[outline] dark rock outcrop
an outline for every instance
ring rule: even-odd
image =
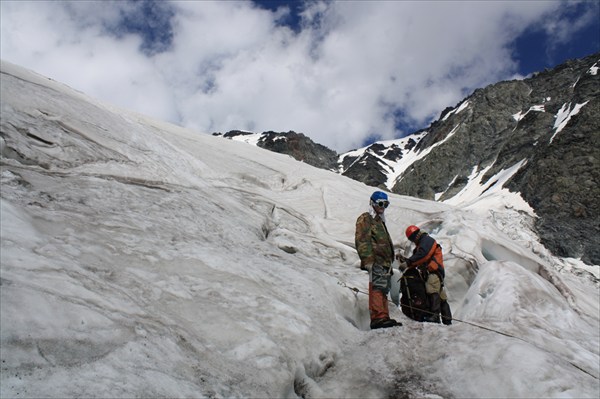
[[[257,142],[257,146],[271,151],[288,155],[298,160],[319,168],[330,170],[337,171],[338,153],[320,144],[314,142],[302,133],[297,133],[293,131],[285,132],[278,132],[268,131],[261,134]],[[236,130],[232,130],[222,135],[225,138],[233,138],[237,136],[243,136],[256,135],[254,133]],[[220,133],[213,133],[213,135],[221,135]]]
[[[412,165],[393,188],[395,192],[434,200],[434,194],[443,192],[440,200],[451,198],[467,183],[471,174],[489,168],[483,176],[482,183],[519,162],[525,162],[518,171],[505,185],[509,190],[520,193],[537,213],[536,228],[543,243],[556,255],[582,258],[587,263],[600,264],[600,222],[599,218],[600,178],[600,76],[597,71],[600,53],[578,60],[574,60],[521,81],[501,82],[476,91],[460,104],[469,103],[461,112],[446,111],[442,118],[431,125],[426,136],[419,142],[417,151],[421,151],[440,143],[426,156]]]

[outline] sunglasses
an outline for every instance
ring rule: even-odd
[[[383,200],[379,200],[377,201],[373,201],[375,205],[381,208],[387,208],[389,205],[389,201]]]

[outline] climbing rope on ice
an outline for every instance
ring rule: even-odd
[[[517,336],[474,323],[459,319],[458,319],[453,316],[451,320],[462,323],[485,330],[498,334],[512,338],[520,340],[526,343],[539,348],[539,346],[527,340]],[[338,280],[338,284],[353,291],[357,297],[359,292],[368,296],[368,292],[363,291],[356,287],[350,286],[343,282]],[[599,377],[586,370],[579,366],[571,362],[569,362],[572,366],[596,379],[600,379]],[[435,314],[426,310],[414,308],[409,305],[402,304],[401,306],[427,313]]]

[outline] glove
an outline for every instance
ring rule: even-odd
[[[401,254],[397,254],[399,255],[396,255],[396,259],[401,263],[406,263],[406,259],[408,259]]]

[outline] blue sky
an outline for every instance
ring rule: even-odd
[[[589,5],[585,2],[573,6],[571,12],[566,13],[565,24],[577,24],[579,19],[588,10],[592,11],[589,20],[585,20],[581,27],[575,30],[563,40],[558,40],[552,35],[552,31],[546,30],[544,26],[539,25],[528,28],[514,41],[514,57],[519,61],[519,73],[525,75],[558,65],[569,59],[580,58],[600,51],[600,14],[598,10],[599,1],[588,1]]]
[[[1,0],[1,59],[23,66],[67,84],[91,96],[205,133],[242,129],[260,132],[268,130],[303,132],[316,141],[340,152],[358,147],[371,140],[395,138],[428,126],[447,106],[453,106],[477,88],[506,79],[520,79],[536,71],[600,51],[600,9],[598,1],[298,1],[255,0],[251,1],[19,1]]]

